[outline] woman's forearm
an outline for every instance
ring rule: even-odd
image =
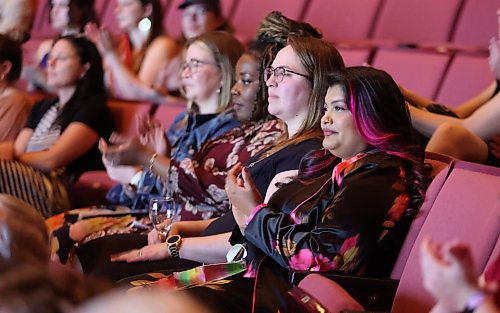
[[[175,234],[179,234],[183,237],[195,237],[200,236],[201,232],[205,230],[211,222],[217,219],[215,218],[207,220],[185,221],[181,221],[173,224],[170,231],[171,233],[175,228]]]
[[[183,238],[182,243],[179,250],[181,258],[199,262],[202,263],[213,263],[226,262],[226,255],[231,247],[229,240],[231,233],[224,233],[215,235],[203,237],[199,237]]]
[[[417,94],[406,88],[402,86],[398,86],[403,95],[406,101],[407,101],[412,105],[418,107],[425,107],[433,103],[433,101]]]
[[[171,161],[170,157],[158,154],[154,158],[154,153],[150,152],[148,157],[141,164],[144,168],[152,170],[152,172],[159,176],[162,181],[167,181],[169,177],[170,171]]]
[[[451,124],[458,125],[462,126],[463,120],[455,118],[449,116],[441,115],[429,112],[410,106],[408,106],[411,115],[412,121],[413,126],[426,137],[431,137],[437,128],[441,125],[445,123]]]
[[[496,81],[495,81],[479,94],[476,96],[468,100],[453,110],[460,118],[465,118],[469,116],[473,113],[480,107],[484,104],[492,97],[496,87]]]

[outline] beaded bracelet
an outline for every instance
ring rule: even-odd
[[[155,161],[158,155],[158,154],[156,151],[151,157],[149,161],[149,171],[152,172],[154,164]]]

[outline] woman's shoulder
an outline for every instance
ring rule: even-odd
[[[160,35],[153,39],[149,46],[150,48],[154,47],[165,48],[163,47],[175,48],[179,48],[179,46],[176,40],[175,41],[172,37],[165,35]]]
[[[168,59],[175,57],[181,49],[177,42],[172,38],[168,36],[164,35],[160,35],[155,38],[146,48],[146,55],[156,55],[161,56]]]
[[[20,106],[26,106],[31,104],[32,102],[30,98],[29,98],[27,94],[17,89],[18,88],[8,87],[3,93],[1,97],[0,95],[0,100],[2,101],[2,105],[5,103],[13,103]]]
[[[46,97],[36,102],[33,106],[33,111],[41,111],[48,110],[49,108],[57,103],[57,98],[50,97]]]
[[[342,169],[344,177],[355,175],[359,173],[371,172],[384,173],[388,175],[394,174],[399,176],[402,163],[401,157],[389,154],[385,152],[377,150],[373,150],[361,154],[349,160],[343,161],[337,166]]]

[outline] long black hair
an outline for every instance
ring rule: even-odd
[[[104,73],[101,55],[94,44],[84,36],[66,35],[68,36],[61,36],[55,40],[54,44],[61,40],[68,41],[75,50],[81,64],[87,64],[89,65],[87,70],[81,78],[76,83],[76,90],[64,108],[60,116],[60,120],[65,120],[64,118],[67,114],[71,114],[75,110],[77,105],[99,105],[103,103],[105,104],[107,99],[107,94],[104,82]],[[64,127],[67,125],[61,125]]]

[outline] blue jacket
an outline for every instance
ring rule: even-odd
[[[218,114],[190,114],[183,112],[176,117],[166,134],[172,147],[171,154],[172,159],[178,161],[185,159],[191,159],[204,143],[219,136],[236,127],[240,124],[231,113],[225,112]],[[128,197],[124,190],[123,186],[119,184],[110,189],[106,197],[110,202],[128,206],[133,210],[144,209],[148,208],[149,199],[163,194],[163,183],[153,174],[145,169],[137,187],[136,197],[132,198]]]

